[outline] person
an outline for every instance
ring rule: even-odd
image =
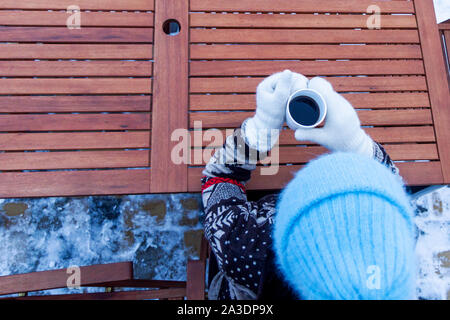
[[[310,80],[300,74],[286,70],[264,79],[256,89],[256,114],[245,120],[214,154],[203,171],[202,186],[202,198],[204,209],[204,231],[211,248],[211,256],[217,272],[211,276],[208,293],[210,299],[414,299],[415,286],[414,233],[410,203],[397,168],[382,146],[371,139],[361,127],[356,111],[344,97],[336,92],[328,81],[318,76]],[[318,157],[299,170],[280,194],[268,195],[256,201],[247,201],[246,184],[257,164],[275,144],[284,122],[286,105],[289,95],[302,88],[313,88],[325,98],[328,110],[323,127],[295,130],[295,139],[311,141],[326,147],[331,153]]]

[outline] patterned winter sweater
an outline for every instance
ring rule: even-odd
[[[205,212],[204,221],[205,235],[209,242],[213,253],[217,261],[218,272],[211,282],[208,295],[210,299],[262,299],[268,296],[282,298],[296,298],[277,272],[273,262],[272,241],[271,237],[278,194],[268,195],[257,201],[247,201],[245,185],[251,177],[251,173],[256,167],[256,161],[264,157],[255,150],[251,150],[245,142],[240,129],[236,129],[233,135],[228,136],[223,147],[216,151],[203,172],[202,185],[202,198]],[[397,175],[398,171],[386,152],[380,144],[374,142],[374,149],[375,159],[389,167]],[[249,156],[256,154],[256,158]]]

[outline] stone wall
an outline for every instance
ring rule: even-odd
[[[0,200],[0,275],[4,275],[68,267],[73,264],[78,266],[132,260],[134,264],[135,277],[141,278],[183,280],[185,276],[185,265],[187,258],[198,258],[202,229],[199,219],[201,207],[200,194],[168,194],[164,195],[109,196],[70,198],[16,199]]]

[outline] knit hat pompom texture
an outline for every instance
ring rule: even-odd
[[[361,155],[346,153],[337,153],[323,156],[311,162],[299,172],[283,191],[278,202],[273,239],[278,267],[287,281],[302,299],[347,299],[351,300],[390,299],[413,299],[415,295],[415,272],[413,212],[407,195],[403,189],[401,178],[393,174],[385,166],[374,160]]]

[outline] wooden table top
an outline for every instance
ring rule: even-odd
[[[351,0],[227,0],[78,0],[81,29],[69,29],[66,23],[71,16],[75,22],[78,12],[65,12],[73,0],[35,0],[23,1],[1,0],[0,8],[0,198],[182,192],[200,192],[201,171],[207,159],[191,159],[190,163],[176,164],[170,157],[181,141],[172,134],[178,130],[190,133],[187,143],[197,134],[206,134],[197,148],[219,146],[222,139],[210,140],[210,136],[223,137],[229,128],[236,128],[255,111],[255,87],[265,77],[275,72],[287,69],[309,76],[323,76],[356,107],[362,124],[373,139],[383,144],[409,185],[450,184],[450,105],[448,82],[440,35],[435,19],[432,0],[403,0],[381,1]],[[326,150],[310,143],[295,141],[292,130],[283,130],[280,138],[279,173],[273,176],[261,175],[259,165],[249,185],[249,189],[281,189],[291,178],[294,171]],[[366,11],[374,4],[380,11],[380,29],[368,28],[367,19],[379,18]],[[177,35],[167,35],[162,26],[169,19],[177,20],[181,28]],[[200,122],[203,129],[194,130]]]

